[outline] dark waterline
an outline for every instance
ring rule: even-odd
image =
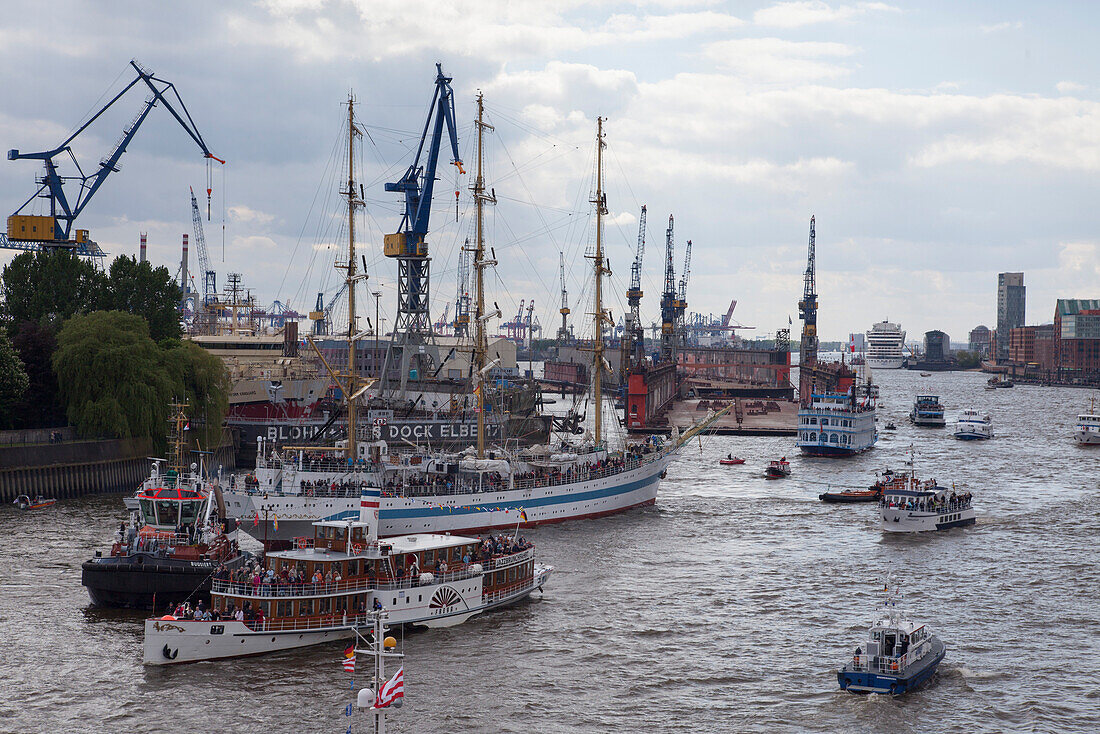
[[[1071,424],[1090,396],[1080,390],[1028,387],[986,392],[981,374],[879,371],[883,402],[879,424],[897,423],[872,452],[849,460],[801,459],[789,438],[712,438],[686,448],[663,483],[657,506],[615,517],[547,527],[526,533],[537,543],[540,561],[558,569],[543,597],[451,629],[413,633],[406,638],[406,706],[388,719],[393,732],[816,731],[955,732],[959,731],[1100,731],[1100,617],[1098,556],[1100,451],[1074,445]],[[141,614],[88,609],[79,564],[104,546],[124,511],[118,495],[69,500],[35,513],[0,507],[0,636],[0,731],[344,732],[343,707],[353,699],[336,644],[243,660],[151,669],[141,666]],[[860,642],[887,569],[899,574],[907,606],[948,644],[947,657],[929,686],[903,698],[853,696],[838,691],[834,670]],[[910,537],[884,536],[872,505],[827,506],[816,499],[828,486],[868,485],[877,469],[900,466],[910,442],[916,447],[918,473],[973,490],[980,519],[974,528]],[[988,442],[958,442],[949,435],[954,414],[966,406],[990,411],[997,438]],[[949,429],[914,429],[905,418],[917,392],[939,394],[948,409]],[[792,478],[764,481],[762,467],[784,453],[792,460]],[[716,460],[730,451],[748,459],[744,466],[721,467]]]

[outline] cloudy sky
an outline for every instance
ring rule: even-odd
[[[1030,323],[1050,321],[1056,297],[1100,297],[1100,234],[1096,214],[1100,160],[1100,91],[1095,36],[1100,7],[1090,2],[713,2],[708,0],[578,1],[267,0],[253,3],[156,3],[6,2],[0,33],[0,145],[29,152],[55,146],[108,95],[132,80],[131,57],[175,84],[212,150],[229,164],[213,172],[212,220],[204,221],[212,266],[220,273],[240,271],[263,305],[278,299],[304,311],[337,281],[332,266],[344,230],[336,188],[344,162],[337,152],[347,93],[354,90],[368,138],[358,160],[368,201],[362,224],[373,289],[382,288],[382,311],[393,313],[395,267],[379,255],[382,232],[396,229],[400,202],[381,188],[407,167],[431,96],[435,61],[454,79],[461,153],[471,171],[474,94],[482,89],[495,133],[488,141],[488,178],[499,199],[488,228],[501,265],[490,291],[507,315],[531,297],[547,334],[559,321],[558,252],[565,252],[570,305],[579,314],[592,288],[585,284],[596,117],[607,117],[608,243],[616,318],[621,311],[642,203],[649,209],[642,315],[655,320],[668,216],[674,214],[677,277],[686,239],[694,240],[689,310],[721,314],[737,298],[736,318],[763,336],[786,324],[801,292],[809,217],[816,214],[821,336],[839,339],[884,317],[901,321],[911,336],[938,327],[960,342],[974,325],[995,322],[996,272],[1024,270]],[[188,185],[196,187],[205,213],[206,170],[197,148],[164,110],[149,117],[111,178],[77,221],[111,254],[137,254],[139,231],[149,232],[151,260],[178,270],[180,234],[191,230]],[[437,316],[455,293],[456,248],[470,233],[468,178],[457,174],[444,153],[431,236]],[[142,103],[133,92],[72,144],[81,166],[92,171]],[[33,191],[33,162],[1,162],[2,206],[13,212]]]

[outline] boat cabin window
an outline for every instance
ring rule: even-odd
[[[156,518],[155,523],[159,525],[169,525],[174,527],[180,525],[179,516],[179,508],[176,502],[162,500],[156,502]]]
[[[186,525],[194,524],[198,520],[201,510],[202,500],[196,500],[194,501],[180,502],[180,510],[181,524]]]
[[[141,514],[145,523],[148,524],[157,524],[154,500],[148,499],[143,499],[139,501]]]

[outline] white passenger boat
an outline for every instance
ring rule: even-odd
[[[543,587],[554,569],[535,565],[533,548],[516,535],[485,539],[439,534],[417,534],[378,540],[378,489],[363,490],[359,520],[316,522],[313,537],[300,539],[292,550],[267,553],[261,570],[251,579],[214,578],[210,606],[201,619],[179,619],[170,614],[145,620],[144,664],[161,665],[244,656],[307,646],[355,636],[357,628],[369,625],[368,611],[385,609],[392,624],[431,627],[455,626],[482,612],[517,602]]]
[[[1075,438],[1078,444],[1085,445],[1100,445],[1100,414],[1097,413],[1095,407],[1095,399],[1090,400],[1090,409],[1088,413],[1078,415],[1075,430]]]
[[[942,530],[975,524],[977,518],[972,505],[972,495],[968,492],[962,493],[950,488],[939,487],[934,480],[919,481],[911,468],[906,474],[898,475],[884,487],[882,499],[879,504],[882,520],[882,529],[886,532],[917,532]]]
[[[989,415],[973,409],[964,409],[958,416],[954,433],[954,437],[961,440],[979,440],[993,438],[991,419]]]

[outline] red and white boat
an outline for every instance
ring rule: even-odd
[[[720,459],[719,464],[722,465],[741,465],[745,463],[745,459],[734,457],[732,454],[723,459]]]
[[[770,462],[769,466],[765,470],[765,475],[767,479],[774,479],[785,478],[791,474],[790,462],[783,457],[779,460]]]

